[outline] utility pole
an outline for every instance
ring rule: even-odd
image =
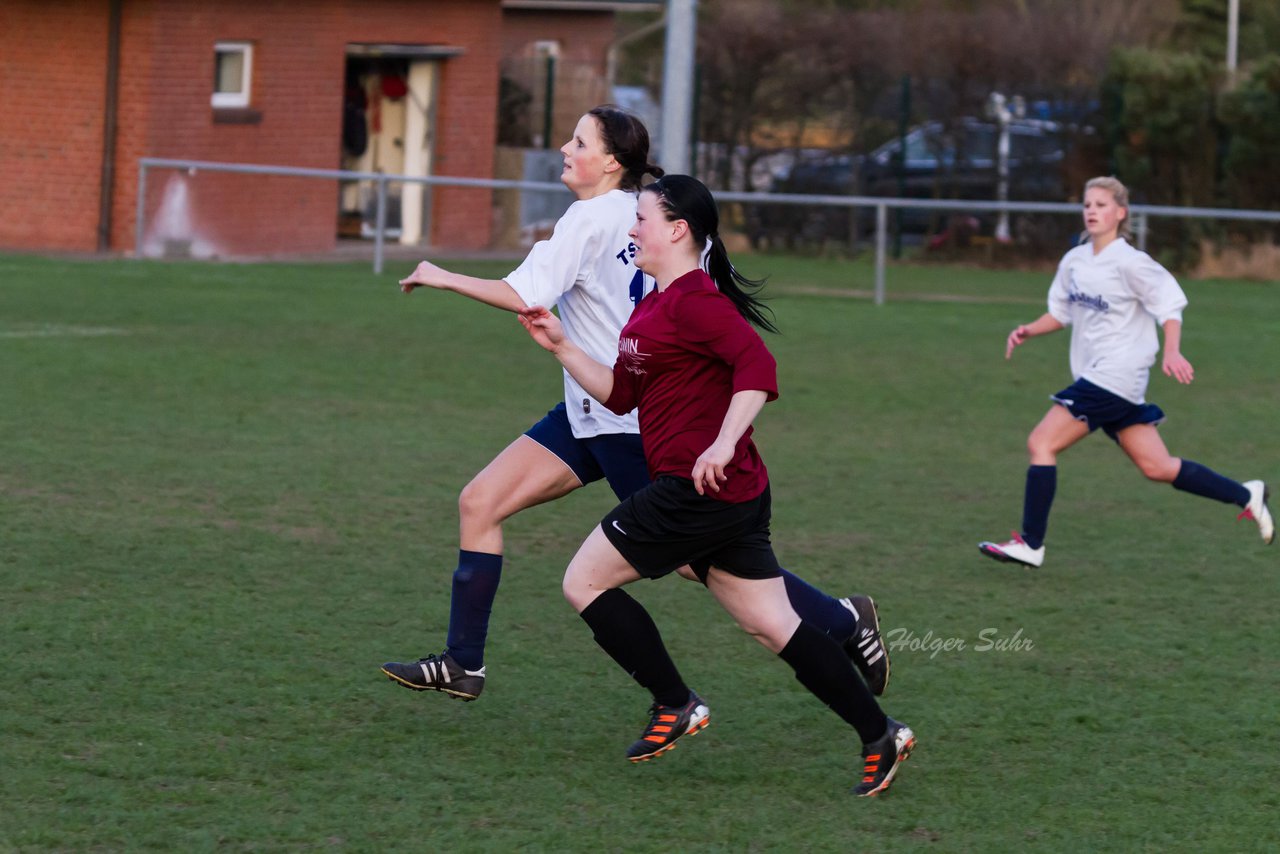
[[[690,154],[689,147],[694,88],[694,76],[696,45],[696,12],[697,0],[668,0],[662,102],[661,135],[659,150],[659,164],[667,172],[687,175],[690,171]]]

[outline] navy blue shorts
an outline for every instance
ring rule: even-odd
[[[626,499],[604,517],[600,525],[607,538],[638,573],[645,578],[659,578],[688,563],[705,584],[709,567],[714,566],[742,578],[759,579],[778,577],[781,573],[770,540],[771,494],[767,486],[761,495],[746,502],[730,503],[697,493],[691,480],[663,474],[650,485]]]
[[[524,433],[555,455],[570,468],[583,485],[605,478],[619,499],[624,500],[651,482],[640,437],[634,433],[605,434],[585,439],[574,438],[568,418],[563,401]]]
[[[1151,403],[1135,404],[1084,379],[1078,379],[1070,386],[1051,396],[1052,400],[1064,406],[1078,420],[1086,422],[1090,432],[1100,428],[1114,441],[1118,442],[1117,433],[1128,427],[1140,424],[1158,425],[1166,418],[1161,408]]]

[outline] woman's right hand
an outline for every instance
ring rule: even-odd
[[[565,340],[563,328],[559,318],[546,308],[539,306],[532,306],[519,312],[518,319],[536,342],[545,349],[553,353],[557,352]]]
[[[423,286],[439,288],[443,286],[443,277],[448,272],[431,262],[424,260],[418,264],[413,273],[399,282],[402,292],[407,294],[412,292],[415,288]]]
[[[1013,331],[1009,333],[1006,344],[1006,359],[1010,359],[1015,348],[1022,344],[1031,336],[1026,325],[1019,325]]]

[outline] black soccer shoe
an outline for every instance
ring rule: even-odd
[[[889,789],[900,766],[910,755],[916,744],[914,733],[909,727],[889,718],[885,735],[876,741],[864,745],[862,752],[864,763],[863,777],[853,790],[854,794],[861,797],[875,796]]]
[[[402,663],[390,662],[383,665],[380,670],[393,681],[403,686],[417,691],[434,690],[465,701],[475,700],[484,688],[485,668],[481,667],[478,671],[467,671],[446,653],[440,656],[430,655],[412,663]]]
[[[665,706],[654,702],[650,709],[650,721],[641,738],[629,747],[626,754],[629,761],[634,762],[647,761],[673,748],[680,737],[687,734],[692,735],[705,728],[709,723],[709,709],[699,697],[691,691],[687,703],[682,706]]]
[[[890,674],[890,662],[887,648],[880,635],[878,615],[874,601],[869,596],[857,595],[840,601],[855,614],[857,621],[855,632],[843,645],[844,650],[860,672],[873,694],[879,697],[886,690]]]

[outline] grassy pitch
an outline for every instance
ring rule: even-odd
[[[689,682],[709,701],[712,727],[658,761],[633,768],[622,753],[646,721],[647,697],[606,658],[559,594],[560,570],[613,498],[602,484],[518,516],[507,525],[507,564],[492,624],[485,695],[472,705],[394,687],[377,667],[442,648],[456,545],[456,494],[470,476],[560,397],[559,370],[508,315],[445,293],[399,294],[396,268],[377,278],[360,266],[88,262],[0,256],[0,782],[0,850],[397,850],[768,851],[1266,850],[1275,847],[1280,547],[1265,548],[1233,509],[1148,483],[1101,434],[1063,456],[1044,569],[1024,571],[981,558],[976,542],[1005,536],[1019,522],[1026,434],[1068,378],[1065,334],[1033,341],[1005,362],[1004,335],[1041,312],[1049,275],[906,266],[891,268],[888,306],[845,295],[870,287],[870,268],[858,263],[744,257],[745,273],[770,273],[782,396],[759,417],[756,437],[774,479],[774,542],[784,565],[838,596],[863,591],[876,597],[894,662],[885,710],[914,727],[921,743],[888,795],[865,803],[847,794],[860,769],[856,737],[793,681],[789,669],[737,630],[703,590],[674,578],[636,585]],[[1280,480],[1276,428],[1280,293],[1273,284],[1190,282],[1184,348],[1198,379],[1187,388],[1157,374],[1148,395],[1170,415],[1162,430],[1170,449],[1238,479]],[[469,271],[499,276],[508,264],[473,264]]]

